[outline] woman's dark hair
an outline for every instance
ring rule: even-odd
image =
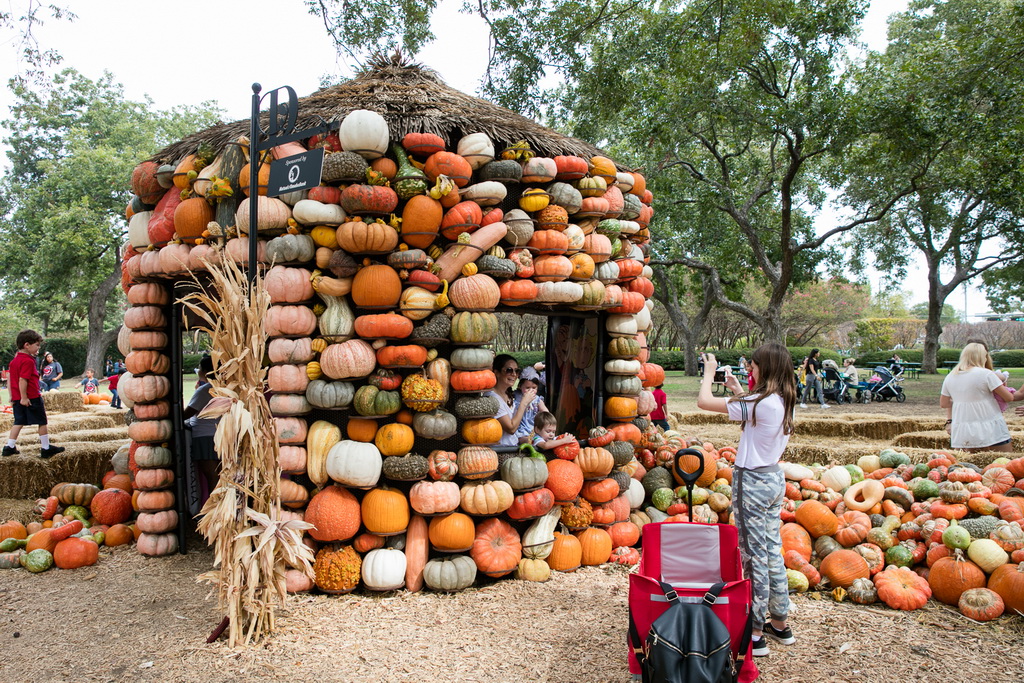
[[[777,343],[769,343],[761,346],[753,352],[751,359],[758,367],[757,380],[752,392],[757,398],[735,397],[728,399],[732,401],[746,401],[750,403],[750,423],[756,426],[756,408],[761,401],[773,394],[780,396],[784,404],[783,434],[791,434],[793,430],[793,417],[797,396],[797,390],[791,355],[786,347]]]
[[[816,348],[812,348],[808,356],[809,360],[814,358],[818,355],[819,351],[820,350]]]
[[[208,374],[212,373],[213,369],[213,364],[212,357],[208,355],[205,355],[201,357],[199,364],[199,368],[203,373]]]
[[[492,369],[495,374],[496,378],[501,378],[505,364],[511,361],[518,363],[512,355],[508,354],[500,354],[494,357],[492,365]],[[511,401],[513,397],[512,386],[510,385],[506,391],[507,399]]]

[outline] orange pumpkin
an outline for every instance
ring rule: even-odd
[[[386,346],[378,350],[376,354],[377,361],[381,366],[388,367],[415,367],[422,366],[427,361],[427,348],[417,345],[401,345],[399,346]]]
[[[812,537],[831,536],[835,534],[839,526],[838,518],[827,506],[815,500],[806,500],[797,507],[796,514],[796,521],[807,530]]]
[[[603,529],[591,528],[577,534],[582,550],[581,560],[583,565],[594,566],[607,562],[611,555],[612,547],[612,539],[609,533]]]
[[[354,495],[342,486],[331,485],[316,493],[308,503],[304,519],[315,527],[307,531],[313,539],[326,542],[346,540],[353,537],[359,529],[361,518],[361,507]]]
[[[377,264],[363,267],[354,275],[351,293],[352,301],[357,307],[366,308],[383,308],[392,309],[396,307],[401,296],[401,281],[396,271],[388,265]]]
[[[485,370],[465,371],[459,370],[452,372],[450,381],[452,389],[456,391],[485,391],[493,388],[496,383],[496,378],[492,370],[484,369]]]
[[[582,546],[579,539],[574,535],[555,532],[554,541],[551,552],[546,560],[552,570],[566,572],[572,572],[582,564]]]
[[[584,483],[584,477],[579,465],[572,461],[557,459],[547,462],[548,474],[545,486],[553,492],[556,503],[567,503],[573,501],[580,493]]]
[[[820,569],[822,575],[829,579],[833,586],[848,588],[856,578],[870,578],[870,572],[866,560],[858,553],[852,550],[843,549],[834,551],[828,554],[822,561]]]
[[[470,554],[480,571],[490,577],[500,577],[511,573],[517,566],[522,556],[522,548],[519,535],[513,527],[499,518],[489,518],[477,527]]]
[[[417,195],[408,200],[403,210],[401,229],[401,237],[405,243],[414,248],[427,248],[435,241],[444,214],[444,210],[440,202],[425,195]]]
[[[436,549],[443,552],[463,552],[472,548],[475,540],[475,526],[472,519],[464,513],[456,512],[452,514],[433,518],[429,523],[428,534],[431,545]]]
[[[404,494],[400,490],[383,487],[370,490],[364,497],[361,506],[361,513],[363,524],[370,533],[383,534],[389,535],[404,532],[408,526],[410,519],[410,514],[408,502]]]
[[[499,421],[494,418],[482,418],[480,419],[470,419],[465,421],[462,426],[461,433],[466,442],[473,444],[494,444],[499,442],[503,434],[503,429]]]

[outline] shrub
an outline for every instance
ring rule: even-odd
[[[40,359],[47,352],[52,353],[56,361],[60,363],[64,371],[65,378],[84,374],[88,342],[86,336],[46,336],[43,347],[40,353]],[[9,340],[0,350],[0,363],[6,367],[10,362],[15,352],[13,340]],[[123,359],[114,341],[107,349],[104,355],[119,360]],[[94,368],[98,377],[103,373],[104,367]]]
[[[1007,350],[993,353],[992,357],[994,365],[998,367],[1019,368],[1024,366],[1024,350]]]

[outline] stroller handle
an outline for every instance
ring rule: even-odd
[[[673,465],[675,473],[684,483],[688,489],[693,487],[697,480],[702,476],[705,462],[704,453],[699,450],[691,448],[686,448],[676,452],[675,460]],[[698,467],[692,472],[687,472],[681,467],[680,462],[681,458],[688,455],[697,457],[698,461]]]

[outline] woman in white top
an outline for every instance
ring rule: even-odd
[[[978,343],[969,343],[962,351],[958,365],[945,378],[941,389],[940,406],[946,410],[946,430],[951,434],[951,447],[968,451],[1013,451],[1010,434],[996,399],[996,395],[1007,403],[1024,399],[1024,385],[1015,394],[1003,385],[1002,378],[993,371],[990,357],[984,346]]]
[[[495,417],[502,426],[503,434],[499,446],[518,446],[520,440],[516,434],[525,413],[530,404],[536,396],[537,390],[535,386],[523,388],[520,402],[513,409],[513,400],[512,387],[516,383],[519,373],[519,367],[517,362],[511,355],[501,354],[495,357],[492,367],[496,377],[496,384],[494,390],[488,393],[497,399],[499,403],[499,412]]]
[[[728,399],[714,397],[712,388],[717,362],[711,353],[704,356],[704,375],[698,398],[698,407],[704,410],[729,414],[730,419],[740,422],[742,430],[733,473],[733,506],[745,576],[753,582],[753,655],[762,657],[769,653],[765,634],[788,646],[796,641],[787,623],[789,606],[787,577],[782,555],[780,512],[785,498],[785,478],[778,463],[793,430],[793,413],[797,400],[797,388],[790,354],[783,345],[772,343],[763,345],[754,351],[747,367],[754,385],[751,393],[746,395],[738,381],[727,370],[725,386],[735,395]]]

